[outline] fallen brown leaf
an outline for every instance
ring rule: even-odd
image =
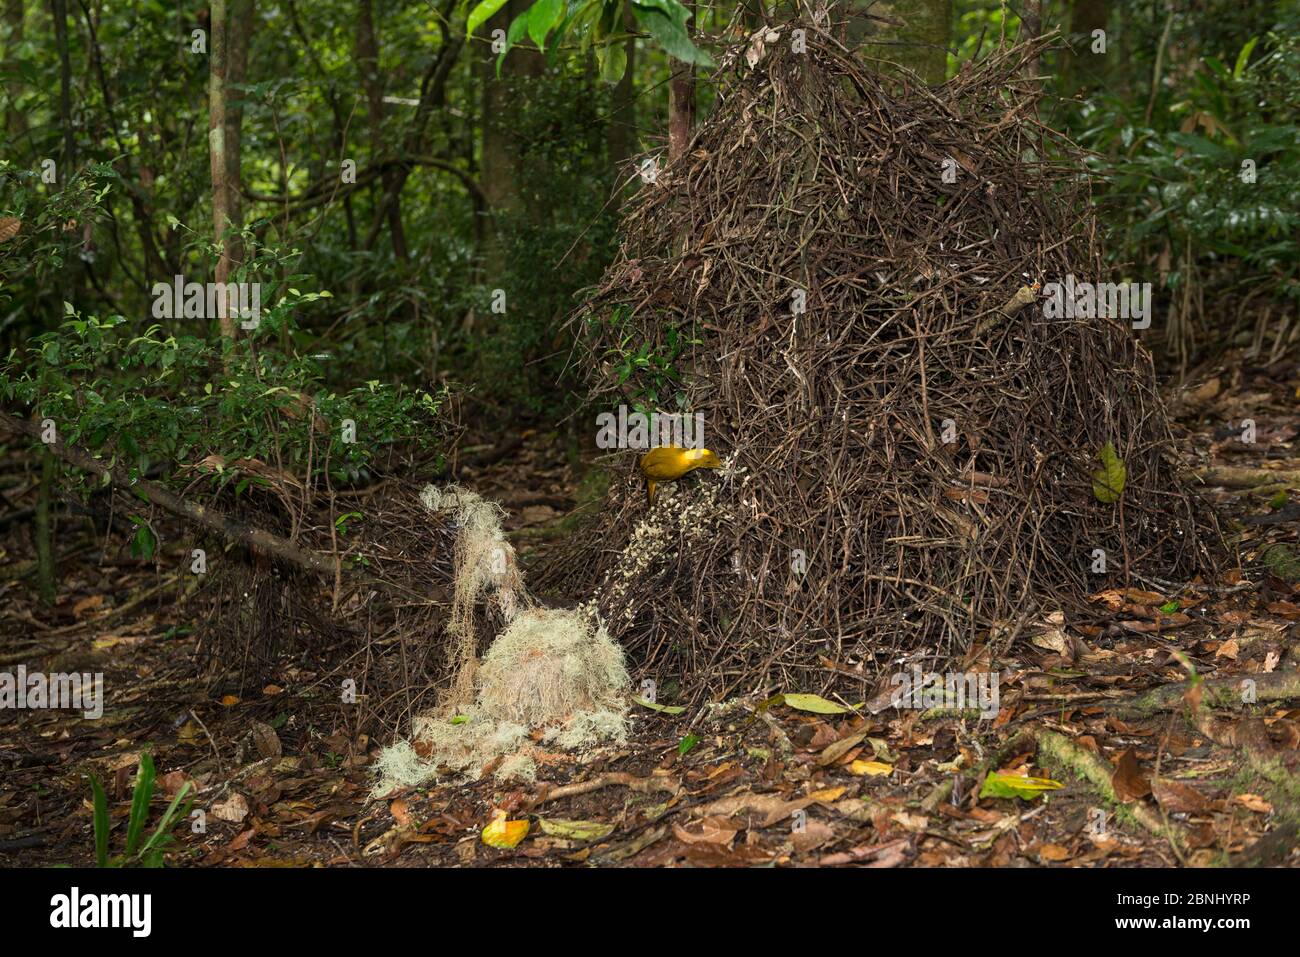
[[[851,863],[864,863],[869,867],[885,868],[894,867],[904,863],[910,843],[910,838],[901,838],[883,844],[871,845],[860,845],[847,851],[823,856],[818,860],[819,866],[832,866]]]
[[[1067,860],[1071,857],[1070,851],[1062,845],[1050,843],[1042,845],[1039,849],[1038,855],[1040,862],[1059,862]]]
[[[390,812],[397,823],[402,826],[410,825],[411,819],[406,800],[400,798],[391,802],[389,806]]]
[[[729,845],[740,829],[738,825],[732,823],[726,817],[705,817],[694,831],[675,823],[671,826],[675,837],[686,844],[696,844],[703,843],[723,845]]]
[[[1180,782],[1167,779],[1154,778],[1150,783],[1152,792],[1156,800],[1163,809],[1172,813],[1195,813],[1205,810],[1208,804],[1207,798],[1193,786]]]
[[[75,618],[80,619],[87,617],[92,613],[99,610],[105,600],[103,594],[94,594],[81,599],[73,604],[72,612]]]
[[[810,819],[805,822],[804,827],[792,833],[791,839],[796,851],[803,853],[814,849],[834,839],[834,831],[830,826],[821,821]]]
[[[241,823],[250,811],[246,798],[238,792],[232,792],[225,801],[214,804],[212,808],[212,814],[219,820],[235,823]]]
[[[279,758],[282,756],[282,747],[277,734],[271,726],[262,722],[255,721],[252,725],[251,734],[254,745],[263,759]]]
[[[1235,801],[1253,812],[1265,814],[1271,813],[1274,809],[1272,804],[1260,796],[1252,793],[1245,793],[1233,796]]]
[[[1152,789],[1149,781],[1143,774],[1135,753],[1130,747],[1117,759],[1115,772],[1112,777],[1112,786],[1117,796],[1121,801],[1128,802],[1138,801],[1150,794]]]

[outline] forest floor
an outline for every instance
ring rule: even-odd
[[[61,537],[60,602],[47,610],[33,599],[29,521],[8,520],[0,537],[0,670],[103,671],[112,704],[97,721],[63,710],[0,710],[0,865],[92,864],[94,847],[88,771],[106,784],[114,829],[110,847],[120,848],[140,752],[152,752],[161,782],[152,819],[185,781],[196,789],[206,828],[178,827],[171,866],[755,866],[1106,866],[1300,865],[1300,603],[1297,493],[1206,487],[1244,566],[1190,587],[1150,581],[1093,595],[1090,614],[1077,620],[1050,613],[1030,626],[1001,662],[1001,710],[993,721],[949,710],[827,715],[797,710],[781,702],[742,702],[715,721],[635,708],[629,742],[582,762],[555,754],[532,784],[480,782],[431,786],[373,799],[370,763],[382,742],[347,732],[317,673],[290,661],[262,688],[218,696],[195,671],[193,628],[159,583],[155,566],[77,539],[71,528]],[[1187,467],[1300,469],[1300,368],[1206,371],[1169,400]],[[460,479],[510,509],[512,530],[546,528],[576,499],[576,474],[553,435],[527,432],[512,458]],[[496,813],[531,824],[526,838],[511,850],[488,847],[480,834]],[[1,493],[12,515],[34,503],[32,475]],[[1023,775],[1060,784],[1035,796]],[[1256,422],[1256,442],[1239,440],[1243,419]],[[516,541],[545,549],[544,537],[525,533]],[[1243,686],[1257,699],[1243,706]]]

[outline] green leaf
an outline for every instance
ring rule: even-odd
[[[538,818],[538,824],[544,835],[555,836],[580,841],[593,841],[602,839],[612,833],[615,825],[592,821],[551,819]]]
[[[1227,164],[1234,162],[1235,154],[1232,150],[1201,135],[1193,133],[1174,132],[1167,135],[1168,140],[1195,155],[1204,157],[1214,163]]]
[[[153,533],[145,526],[139,526],[132,541],[131,552],[133,556],[148,559],[153,557],[156,543]]]
[[[684,25],[676,22],[664,14],[654,10],[644,10],[634,5],[633,11],[639,25],[671,56],[686,63],[707,67],[713,66],[713,62],[708,54],[698,48],[692,43]]]
[[[693,749],[699,744],[701,739],[696,735],[692,733],[686,735],[679,741],[678,750],[679,756],[683,756]]]
[[[191,789],[191,783],[186,780],[166,809],[157,827],[142,849],[142,855],[161,848],[165,838],[170,838],[169,830],[173,825],[175,818],[184,817],[188,807],[187,801],[184,809],[181,808],[181,803]],[[159,856],[157,865],[161,866],[161,856]]]
[[[635,703],[643,707],[659,712],[671,715],[680,715],[686,710],[683,706],[668,706],[655,703],[640,697],[633,699]]]
[[[93,823],[96,861],[97,867],[104,868],[108,866],[107,849],[110,826],[110,822],[105,792],[98,778],[93,773],[90,777],[93,797]]]
[[[147,816],[154,788],[155,772],[153,761],[148,752],[142,752],[136,779],[127,831],[125,852],[127,856],[135,855]]]
[[[1050,779],[1026,777],[990,772],[986,777],[980,795],[981,800],[986,797],[1001,798],[1013,798],[1018,797],[1031,800],[1050,790],[1060,789],[1063,785],[1059,782]]]
[[[1248,62],[1249,58],[1259,39],[1257,36],[1252,38],[1244,45],[1237,58],[1232,74],[1233,80],[1239,80]]]
[[[1180,602],[1177,600],[1172,600],[1158,607],[1161,612],[1167,614],[1172,614],[1178,612],[1180,608]]]
[[[545,42],[547,34],[556,26],[563,16],[564,12],[564,0],[537,0],[529,10],[528,25],[528,35],[540,49],[545,49]]]
[[[657,11],[679,26],[684,29],[686,22],[691,18],[691,11],[677,0],[633,0],[633,6],[642,8],[646,11]]]
[[[469,715],[459,714],[453,717],[450,721],[450,724],[455,725],[464,724],[470,720]]]
[[[482,24],[488,20],[506,5],[507,0],[482,0],[470,13],[467,19],[467,36],[472,35]]]
[[[848,713],[850,709],[821,697],[813,694],[783,694],[781,699],[785,704],[798,710],[820,714],[839,714]]]
[[[1098,501],[1104,504],[1114,504],[1118,501],[1125,487],[1126,475],[1126,468],[1123,462],[1118,456],[1112,443],[1108,441],[1097,455],[1102,467],[1092,473],[1092,486],[1094,494]]]
[[[600,67],[600,74],[603,81],[607,83],[614,84],[620,81],[627,67],[627,58],[624,46],[617,44],[607,46],[600,46],[596,48],[596,54]]]

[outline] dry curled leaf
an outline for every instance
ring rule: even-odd
[[[674,835],[682,842],[690,844],[707,843],[725,845],[730,844],[741,828],[726,818],[714,816],[705,818],[690,829],[674,823],[672,827]]]
[[[1153,792],[1148,778],[1143,774],[1135,753],[1130,747],[1120,757],[1116,763],[1116,768],[1112,778],[1112,786],[1118,799],[1124,802],[1132,802],[1140,800]]]
[[[397,824],[404,827],[410,825],[411,819],[406,800],[398,798],[390,803],[389,808],[391,814]]]
[[[271,726],[262,722],[253,722],[251,730],[251,737],[255,747],[262,758],[267,759],[273,758],[277,759],[282,756],[282,746],[277,734]]]
[[[219,820],[234,823],[241,823],[250,811],[246,798],[238,792],[232,792],[225,801],[214,804],[212,808],[212,815]]]

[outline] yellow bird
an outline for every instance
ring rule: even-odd
[[[707,449],[685,449],[677,447],[661,446],[652,449],[642,456],[639,463],[640,469],[647,479],[647,490],[649,502],[653,504],[656,486],[660,482],[675,481],[694,469],[701,468],[719,468],[721,464],[717,454]]]

